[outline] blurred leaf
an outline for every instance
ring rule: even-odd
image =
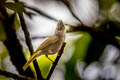
[[[18,15],[15,13],[9,15],[10,17],[10,25],[14,28],[12,29],[16,30],[21,26],[20,22],[18,18]]]
[[[116,36],[120,36],[120,22],[115,22],[109,21],[108,25],[109,23],[109,27],[108,30],[111,35]]]
[[[103,11],[107,11],[111,8],[113,4],[116,0],[99,0],[100,6],[100,7]]]
[[[17,13],[14,18],[14,27],[16,31],[21,25],[17,15]]]
[[[1,20],[0,21],[0,40],[2,41],[6,40],[7,37],[6,36],[5,29],[4,31],[4,26]]]
[[[76,41],[75,46],[75,50],[74,54],[76,54],[77,59],[83,60],[86,54],[84,54],[88,51],[87,50],[92,38],[91,38],[90,34],[86,32],[82,32],[83,34],[83,36],[79,39]]]
[[[4,60],[9,56],[8,51],[4,45],[2,44],[0,44],[0,62],[1,66],[0,64],[0,69],[5,70],[6,70],[6,66],[7,68],[6,63],[8,61]],[[1,79],[1,78],[0,77],[0,79]]]
[[[116,39],[120,40],[120,36],[116,36]]]
[[[120,22],[120,2],[118,2],[116,1],[113,5],[109,13],[109,16],[111,20],[115,22],[116,20],[116,22]]]
[[[107,44],[105,44],[101,42],[95,41],[97,40],[92,40],[92,41],[89,46],[87,52],[86,57],[85,55],[84,61],[88,64],[89,64],[95,61],[98,61],[101,56],[103,52],[105,47]]]
[[[0,58],[3,59],[7,56],[8,56],[8,51],[5,46],[1,41],[0,43]]]
[[[108,34],[113,37],[118,36],[120,36],[120,26],[119,28],[120,22],[107,21],[107,22],[101,25],[98,29]]]
[[[0,6],[2,6],[3,8],[5,1],[6,0],[0,0]]]
[[[65,80],[80,80],[80,79],[75,71],[77,61],[79,60],[83,60],[87,51],[88,46],[91,40],[91,36],[86,32],[80,32],[84,35],[81,37],[77,40],[76,39],[75,46],[75,50],[70,60],[66,63],[66,67]]]
[[[37,57],[38,64],[39,66],[43,77],[46,78],[51,67],[52,63],[51,61],[44,56],[39,56],[41,57]],[[54,61],[56,57],[56,53],[55,55],[48,55],[50,56],[48,57]],[[35,74],[35,70],[33,64],[34,63],[30,64],[30,66],[33,71],[35,76],[37,76]],[[29,53],[27,50],[25,56],[28,61],[30,57],[31,56],[27,53]]]
[[[4,5],[6,5],[6,7],[16,12],[20,13],[24,11],[25,9],[24,8],[24,4],[20,2],[12,3],[14,2],[8,2]]]
[[[28,61],[30,57],[30,55],[29,50],[25,50],[24,52],[25,54],[24,55],[26,60]],[[36,76],[36,74],[34,73],[36,73],[34,69],[33,62],[32,64],[31,62],[30,67],[32,71],[34,76]]]
[[[41,56],[38,60],[40,69],[41,69],[42,76],[45,78],[46,78],[51,67],[52,63],[51,61],[44,56]],[[51,55],[48,57],[54,61],[56,57],[56,53],[55,55]]]

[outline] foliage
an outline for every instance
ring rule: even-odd
[[[77,39],[75,43],[75,51],[74,51],[72,56],[70,60],[65,64],[66,66],[65,80],[75,80],[73,79],[78,80],[80,79],[75,71],[77,61],[83,61],[85,57],[87,50],[89,44],[91,40],[91,36],[86,32],[82,32],[80,34],[82,33],[83,35],[83,36]],[[72,76],[71,74],[72,72]]]
[[[0,21],[0,40],[2,41],[6,40],[6,35],[2,21]]]
[[[118,69],[120,54],[112,56],[112,59],[109,58],[112,53],[106,56],[109,56],[108,57],[104,56],[108,53],[106,52],[105,54],[106,47],[106,46],[111,45],[112,45],[117,48],[113,50],[113,53],[119,53],[120,45],[120,23],[119,16],[120,10],[116,7],[112,6],[115,5],[120,6],[120,4],[119,0],[97,0],[99,4],[99,15],[103,18],[102,20],[98,18],[97,22],[92,25],[94,26],[89,26],[89,27],[84,24],[84,21],[80,20],[75,13],[72,4],[72,0],[59,0],[59,2],[63,3],[67,8],[70,12],[71,14],[79,23],[75,25],[65,24],[70,28],[67,30],[67,34],[72,33],[77,31],[80,36],[82,33],[82,37],[77,38],[73,44],[74,50],[72,54],[70,59],[67,61],[60,61],[64,64],[64,68],[65,72],[63,70],[64,79],[67,80],[82,80],[89,78],[89,74],[87,78],[86,76],[85,71],[89,69],[94,62],[98,63],[100,68],[99,72],[106,74],[104,75],[109,75],[104,71],[107,69],[104,69],[109,63],[110,71],[112,70],[111,66],[116,66],[115,70],[116,69]],[[41,79],[46,79],[50,71],[52,66],[54,66],[54,63],[52,63],[44,56],[37,58],[38,65],[39,71],[37,71],[36,67],[33,66],[35,65],[34,61],[26,71],[23,71],[22,68],[23,65],[29,57],[29,52],[25,52],[24,54],[20,43],[18,42],[21,41],[17,39],[16,31],[22,28],[23,32],[24,32],[26,40],[27,45],[29,49],[30,53],[32,52],[30,48],[32,46],[28,44],[32,41],[27,39],[31,38],[27,29],[30,26],[27,26],[25,22],[23,13],[30,17],[28,19],[32,19],[34,12],[36,13],[56,22],[59,19],[56,19],[52,17],[46,13],[41,10],[38,9],[27,5],[25,3],[21,2],[18,0],[11,1],[7,0],[0,0],[0,41],[5,45],[7,49],[5,52],[3,53],[7,53],[8,49],[9,56],[11,57],[11,61],[16,68],[19,74],[24,76],[36,78]],[[83,62],[86,64],[82,70],[81,74],[77,72],[79,69],[75,68],[78,62]],[[99,73],[98,75],[96,72],[96,75],[94,79],[116,79],[116,77],[113,77],[109,76],[109,78],[107,78]],[[56,60],[57,55],[52,55],[50,56],[49,56],[52,60]],[[1,55],[1,52],[0,53],[0,60],[5,58],[1,58],[1,56],[6,55],[5,54]],[[2,76],[0,76],[1,79],[7,79]],[[0,51],[2,51],[1,50],[3,46],[0,45]],[[25,9],[29,9],[33,12],[28,12],[30,11]],[[25,31],[23,30],[26,30],[28,34],[26,35]],[[102,60],[103,56],[106,58]],[[91,73],[95,71],[93,70],[92,69]],[[114,9],[115,7],[115,11],[111,11]],[[39,78],[38,74],[39,75],[41,76]],[[107,51],[111,50],[113,49],[110,49]],[[115,58],[113,58],[113,56],[115,56]],[[117,72],[115,73],[119,73],[119,71]],[[26,38],[26,37],[30,37],[28,38]],[[115,71],[116,70],[112,71],[115,72]],[[112,15],[115,14],[117,15]],[[68,43],[70,42],[65,42]],[[24,56],[25,53],[25,58]]]

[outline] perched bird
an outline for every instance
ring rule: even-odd
[[[31,57],[25,64],[23,67],[23,70],[27,70],[26,69],[30,64],[32,62],[37,58],[35,57],[38,57],[42,55],[44,55],[50,60],[53,62],[48,56],[49,55],[50,55],[54,54],[58,52],[62,46],[63,42],[65,41],[65,37],[66,33],[65,27],[62,21],[63,20],[59,20],[54,34],[55,35],[51,36],[40,45]]]

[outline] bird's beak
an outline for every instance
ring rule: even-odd
[[[65,28],[63,23],[61,19],[60,21],[59,19],[57,27],[59,31],[60,30],[64,30]]]

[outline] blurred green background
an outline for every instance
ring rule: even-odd
[[[21,22],[19,18],[18,13],[24,13],[25,22],[29,31],[32,42],[32,43],[34,50],[44,41],[48,38],[48,37],[53,35],[58,21],[56,20],[62,20],[66,28],[66,41],[65,39],[66,45],[64,51],[50,79],[51,80],[119,80],[120,78],[120,71],[119,66],[120,66],[119,62],[120,56],[120,1],[118,0],[29,0],[20,0],[20,2],[16,2],[13,0],[1,0],[0,3],[0,69],[3,70],[17,74],[20,74],[18,68],[16,68],[16,64],[14,63],[19,63],[17,64],[21,66],[26,62],[20,62],[20,60],[27,60],[30,58],[30,54],[27,46],[25,42],[25,37],[23,31],[22,31],[20,22]],[[51,68],[52,64],[45,56],[41,56],[37,58],[38,64],[42,74],[43,78],[46,78]],[[25,54],[21,54],[26,57],[17,57],[15,53],[14,52],[12,56],[7,46],[11,47],[11,48],[15,45],[6,45],[6,41],[11,41],[15,39],[17,38],[20,43],[21,47],[21,51],[25,52],[23,53]],[[14,80],[14,79],[6,77],[2,75],[0,75],[0,80]],[[34,76],[36,76],[34,67],[32,62],[30,66],[31,71],[33,72]],[[7,27],[9,27],[8,30],[9,32],[9,29],[13,29],[13,33],[15,31],[16,36],[11,33],[9,34],[7,31]],[[56,58],[57,54],[53,55],[48,56],[54,61]],[[13,52],[19,49],[17,48],[13,48]],[[4,9],[7,12],[7,17],[4,13]],[[18,59],[14,62],[12,61],[16,58]],[[18,44],[13,42],[14,44],[19,45],[19,42]],[[19,60],[18,62],[16,61]]]

